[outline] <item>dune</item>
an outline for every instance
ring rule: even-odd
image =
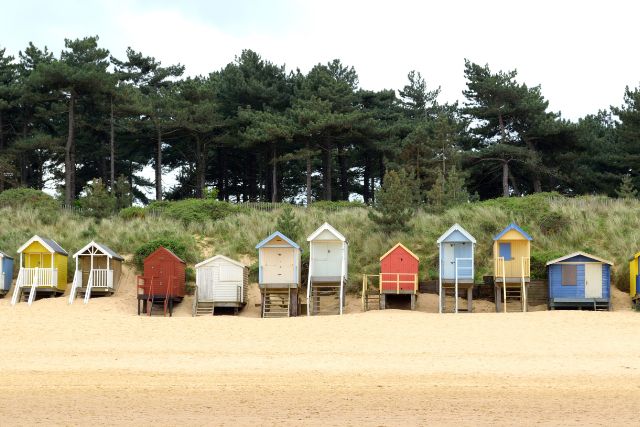
[[[178,305],[174,317],[136,316],[134,273],[126,268],[124,283],[112,298],[94,298],[85,306],[79,299],[70,307],[64,298],[39,299],[30,308],[24,303],[11,307],[8,298],[0,301],[0,320],[4,328],[0,364],[0,421],[2,425],[75,425],[79,424],[242,425],[302,424],[311,425],[511,425],[515,424],[612,425],[637,425],[637,409],[640,405],[640,340],[636,339],[640,324],[640,314],[628,310],[624,294],[615,294],[614,312],[544,311],[544,306],[528,313],[495,313],[489,301],[476,301],[477,314],[434,314],[438,299],[433,295],[420,295],[417,311],[390,310],[361,313],[359,298],[348,297],[346,315],[259,320],[256,286],[250,290],[251,301],[239,316],[191,317],[191,298]]]

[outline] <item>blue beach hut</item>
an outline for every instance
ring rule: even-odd
[[[576,252],[548,262],[549,302],[550,309],[562,308],[604,310],[610,310],[610,282],[612,262],[583,252]]]
[[[444,303],[447,289],[454,290],[455,303],[454,312],[458,312],[458,298],[460,287],[467,292],[467,311],[472,311],[472,293],[474,281],[474,251],[476,242],[475,238],[462,227],[456,223],[443,234],[437,241],[439,249],[439,312],[441,313],[445,310]]]
[[[0,251],[0,295],[4,295],[9,292],[12,284],[13,274],[13,258],[7,254]]]

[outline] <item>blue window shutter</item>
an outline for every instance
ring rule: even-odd
[[[505,260],[509,260],[512,258],[511,255],[511,243],[499,243],[499,254],[501,258],[502,256]]]

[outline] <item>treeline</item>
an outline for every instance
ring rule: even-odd
[[[100,179],[109,191],[127,188],[139,202],[147,203],[144,190],[155,187],[155,199],[201,198],[215,193],[219,199],[231,201],[268,201],[347,200],[357,194],[367,203],[372,202],[388,170],[398,171],[394,178],[406,182],[418,201],[443,205],[449,197],[486,198],[550,191],[573,195],[591,193],[614,195],[634,193],[640,179],[640,90],[626,88],[622,106],[600,111],[572,123],[550,110],[539,86],[530,87],[518,81],[516,71],[493,71],[488,67],[465,61],[464,69],[467,85],[461,105],[439,102],[439,87],[429,87],[420,72],[409,71],[407,84],[399,90],[370,91],[359,87],[357,71],[339,60],[314,66],[307,74],[269,62],[250,50],[243,51],[233,62],[207,76],[185,77],[183,65],[164,65],[154,58],[128,48],[125,58],[116,58],[98,44],[98,36],[65,41],[65,48],[57,57],[46,48],[30,44],[15,57],[0,48],[0,190],[16,187],[43,188],[48,179],[63,183],[61,190],[66,204],[72,204],[92,180]],[[169,170],[178,170],[177,185],[164,187],[161,176]],[[155,169],[155,180],[146,180],[140,173],[148,165]]]

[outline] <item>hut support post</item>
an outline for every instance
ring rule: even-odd
[[[343,241],[341,246],[342,248],[341,272],[340,283],[340,290],[339,303],[340,305],[339,310],[339,314],[342,315],[343,314],[344,296],[344,287],[345,265],[345,257],[346,253],[345,249],[347,244]]]
[[[467,288],[467,310],[470,314],[472,312],[473,290],[473,285]]]
[[[455,313],[458,313],[458,291],[459,293],[458,284],[458,258],[455,258],[454,264],[455,270]]]
[[[443,313],[443,301],[442,274],[442,247],[440,246],[439,250],[440,254],[439,259],[439,290],[438,295],[439,313]]]

